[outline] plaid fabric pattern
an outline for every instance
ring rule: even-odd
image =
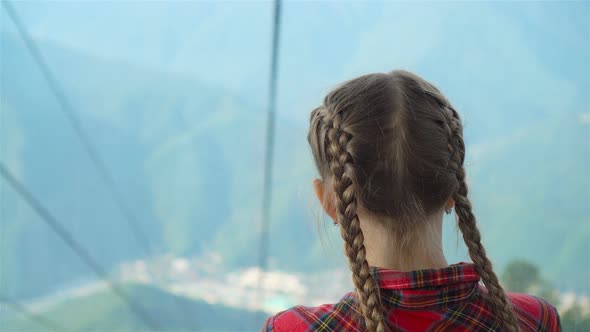
[[[377,281],[380,288],[382,304],[386,313],[388,325],[402,331],[502,331],[484,299],[486,289],[479,284],[480,279],[473,264],[460,263],[441,269],[432,269],[404,272],[375,268],[371,272]],[[341,331],[364,331],[365,327],[355,293],[347,293],[338,303],[312,307],[297,306],[268,318],[263,330],[267,332],[302,331],[320,331],[324,332]],[[524,294],[508,293],[512,303],[522,331],[543,331],[552,332],[561,331],[559,316],[555,308],[543,299]]]

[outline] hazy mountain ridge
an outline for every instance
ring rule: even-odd
[[[541,269],[559,288],[589,292],[590,270],[581,263],[590,261],[590,204],[590,179],[587,175],[590,168],[590,150],[587,145],[590,140],[590,123],[585,120],[584,112],[578,116],[563,114],[539,123],[533,123],[528,127],[523,128],[507,139],[499,140],[497,146],[487,148],[470,163],[473,202],[483,230],[483,236],[496,262],[503,266],[508,263],[509,257],[522,257],[539,265]],[[518,255],[514,254],[514,248],[518,248]]]
[[[120,82],[122,67],[66,50],[52,44],[40,44],[77,113],[119,186],[127,203],[140,218],[142,226],[158,252],[173,252],[179,254],[198,254],[225,224],[248,226],[243,249],[249,249],[256,238],[262,179],[263,138],[265,114],[233,97],[220,93],[214,94],[194,83],[181,78],[175,80],[152,74],[132,70],[129,76],[145,75],[145,87]],[[2,96],[3,114],[10,112],[11,124],[22,133],[24,144],[5,163],[23,168],[13,170],[74,234],[94,252],[100,252],[99,261],[106,266],[143,254],[104,186],[39,73],[20,42],[3,34],[3,65],[6,90]],[[34,251],[40,243],[49,243],[43,254],[49,257],[72,257],[61,262],[70,278],[80,272],[80,267],[70,270],[70,260],[78,261],[52,232],[30,210],[26,218],[17,218],[14,213],[7,213],[7,227],[16,227],[17,233],[10,241]],[[48,280],[47,285],[54,284],[50,273],[38,274],[48,266],[31,261],[16,263],[7,269],[13,277],[7,276],[9,289],[26,291],[21,295],[34,295],[41,280],[31,282],[37,286],[18,284],[21,275]],[[256,250],[233,250],[229,260],[247,265],[257,260]],[[8,204],[28,209],[7,187]],[[242,173],[236,177],[226,165],[243,163]],[[236,141],[223,131],[240,132],[243,139]],[[54,195],[54,188],[65,188],[68,192],[61,195]],[[97,91],[99,103],[91,102],[92,91]],[[162,95],[162,99],[142,99],[155,93]],[[66,60],[53,64],[51,59],[60,56]],[[38,236],[49,237],[50,241],[39,242]],[[106,90],[114,92],[110,98],[103,97]],[[80,80],[84,75],[91,75],[94,80]],[[194,173],[209,173],[209,176],[190,176]],[[279,125],[279,131],[290,130],[288,126]],[[242,144],[255,149],[239,149]],[[119,80],[117,86],[110,85],[115,79]],[[134,126],[120,127],[123,122]],[[223,215],[234,210],[234,216]],[[47,259],[46,264],[52,264],[54,259]],[[209,206],[212,199],[217,206]],[[103,221],[105,215],[112,216]]]

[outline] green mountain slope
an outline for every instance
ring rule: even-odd
[[[136,284],[123,286],[124,292],[135,301],[154,322],[159,331],[169,331],[173,332],[188,331],[253,331],[258,329],[262,326],[267,315],[210,304],[175,295],[154,287]],[[137,316],[133,314],[121,299],[108,290],[104,290],[93,294],[69,299],[56,304],[49,308],[37,313],[61,327],[73,331],[151,331]],[[45,328],[36,323],[23,317],[13,318],[4,316],[2,324],[3,331],[41,331]]]
[[[590,124],[581,117],[565,114],[534,124],[515,133],[511,136],[473,149],[474,157],[471,162],[471,177],[473,198],[490,251],[501,265],[506,264],[510,257],[522,257],[539,265],[544,273],[560,288],[590,291],[590,270],[586,262],[590,261],[590,157]]]

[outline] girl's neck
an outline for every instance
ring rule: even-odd
[[[390,225],[396,225],[394,220],[371,220],[365,216],[359,216],[363,233],[367,259],[369,265],[387,269],[402,271],[410,271],[424,269],[434,269],[443,268],[448,266],[442,247],[442,212],[428,219],[420,228],[407,232],[400,232]]]

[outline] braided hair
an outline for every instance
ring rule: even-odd
[[[454,192],[453,197],[455,204],[455,209],[458,219],[458,225],[468,249],[471,258],[475,264],[476,269],[488,291],[488,301],[491,306],[493,311],[500,319],[506,329],[512,331],[519,331],[518,322],[514,313],[511,305],[492,268],[492,263],[487,257],[485,249],[481,242],[481,235],[476,223],[476,218],[472,211],[471,203],[468,197],[468,189],[465,178],[466,174],[463,164],[465,155],[465,148],[462,136],[462,125],[458,113],[449,105],[448,110],[451,115],[451,129],[452,164],[456,171],[458,189]]]
[[[388,326],[382,305],[378,285],[370,272],[358,211],[362,208],[403,235],[427,222],[430,215],[442,212],[449,197],[454,200],[458,225],[477,270],[487,290],[485,296],[498,321],[498,326],[510,331],[519,331],[517,319],[486,254],[469,199],[464,166],[465,152],[462,124],[458,113],[436,87],[414,74],[404,71],[395,71],[390,73],[369,74],[347,82],[329,93],[321,106],[312,111],[308,138],[319,173],[334,193],[334,205],[355,287],[367,332],[381,332],[395,330],[395,326]]]
[[[341,226],[341,235],[344,240],[346,254],[349,259],[349,266],[353,273],[353,280],[361,305],[361,310],[365,319],[365,323],[369,331],[385,332],[385,328],[378,287],[376,282],[370,273],[369,266],[366,259],[366,252],[364,244],[364,239],[357,213],[357,203],[355,185],[352,179],[351,172],[353,166],[353,158],[348,148],[352,135],[343,129],[340,114],[322,116],[321,124],[327,135],[327,150],[330,161],[329,166],[333,179],[335,195],[335,204],[338,220]]]

